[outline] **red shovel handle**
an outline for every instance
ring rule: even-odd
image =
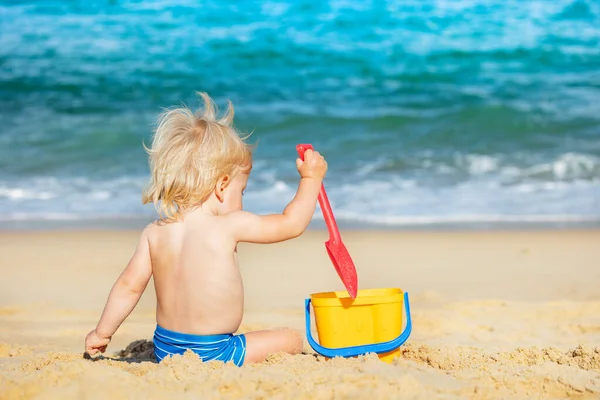
[[[322,183],[318,199],[321,209],[323,213],[324,219],[328,229],[330,237],[334,242],[341,242],[341,237],[333,214],[325,189]],[[301,160],[304,161],[304,154],[306,150],[314,150],[312,144],[298,144],[296,147],[298,153]]]

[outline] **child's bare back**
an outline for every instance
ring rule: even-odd
[[[299,332],[288,329],[276,329],[236,334],[243,317],[244,302],[243,285],[237,258],[238,242],[273,243],[297,237],[305,230],[314,212],[321,183],[328,165],[317,152],[306,152],[305,161],[295,160],[301,177],[297,193],[282,214],[259,216],[242,210],[242,194],[246,187],[252,164],[250,149],[231,127],[232,112],[217,121],[209,96],[202,94],[207,106],[203,116],[196,116],[186,109],[171,110],[161,116],[150,153],[151,181],[144,195],[144,202],[154,202],[165,216],[144,228],[133,256],[113,287],[98,326],[86,336],[86,353],[104,352],[112,336],[137,303],[149,281],[153,276],[157,301],[156,319],[157,325],[154,336],[155,354],[158,360],[191,349],[204,360],[232,361],[237,365],[264,360],[269,354],[283,351],[293,354],[301,352],[303,340]]]
[[[157,298],[157,324],[165,328],[177,331],[204,335],[236,332],[243,318],[243,286],[235,250],[236,245],[232,236],[219,221],[222,217],[204,215],[201,210],[190,213],[183,222],[161,225],[153,224],[146,229]]]

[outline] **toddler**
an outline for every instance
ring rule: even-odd
[[[143,195],[143,203],[154,203],[160,215],[158,219],[143,230],[133,256],[113,286],[98,324],[85,338],[85,350],[90,356],[105,351],[114,333],[135,307],[152,276],[156,293],[156,327],[153,338],[157,360],[192,349],[203,361],[216,360],[231,361],[238,366],[262,361],[270,354],[280,352],[296,354],[302,351],[304,337],[298,332],[286,328],[236,334],[243,317],[244,299],[243,286],[237,259],[238,242],[273,243],[297,237],[305,231],[315,210],[318,194],[328,165],[320,153],[307,150],[304,161],[297,159],[296,164],[300,177],[297,193],[281,214],[260,216],[243,210],[242,197],[252,166],[252,149],[233,127],[233,107],[229,101],[225,116],[218,118],[211,98],[205,93],[200,93],[205,105],[201,113],[195,113],[185,107],[169,109],[160,116],[149,153],[151,180]]]

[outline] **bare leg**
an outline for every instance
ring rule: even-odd
[[[256,363],[264,361],[268,355],[280,352],[285,352],[291,354],[298,354],[302,351],[303,345],[303,338],[299,332],[288,328],[279,328],[277,329],[256,331],[245,333],[246,341],[246,354],[244,364],[251,363]]]

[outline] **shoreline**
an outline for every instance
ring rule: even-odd
[[[525,220],[504,221],[500,220],[478,221],[434,221],[410,222],[399,224],[387,224],[336,220],[338,227],[341,231],[383,231],[387,232],[438,231],[512,231],[569,230],[600,230],[600,217],[596,219],[582,219],[546,220],[542,218]],[[70,220],[0,220],[0,233],[24,231],[34,231],[38,232],[49,231],[97,231],[110,230],[121,231],[140,230],[153,221],[153,218],[131,217],[120,217],[116,218],[97,218]],[[323,220],[313,218],[306,231],[319,231],[328,229]]]

